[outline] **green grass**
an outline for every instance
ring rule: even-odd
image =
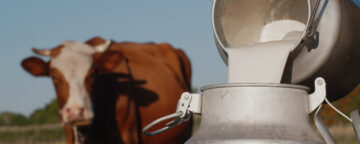
[[[37,127],[28,128],[22,127],[18,127],[6,129],[2,129],[0,132],[0,144],[29,144],[48,143],[55,143],[65,141],[65,135],[62,128],[60,127],[51,127],[49,128],[45,126],[41,126]]]

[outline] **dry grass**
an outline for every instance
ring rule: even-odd
[[[63,144],[64,139],[65,141],[65,136],[61,126],[59,124],[56,124],[52,125],[46,125],[36,126],[36,125],[20,127],[1,127],[0,130],[0,144]]]

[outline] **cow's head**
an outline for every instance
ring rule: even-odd
[[[38,55],[50,57],[49,61],[45,63],[42,59],[35,57],[31,57],[22,61],[22,67],[28,72],[35,76],[48,76],[52,78],[56,90],[59,107],[59,112],[63,123],[67,124],[82,125],[89,124],[94,116],[92,109],[91,98],[91,87],[95,76],[100,73],[112,71],[123,58],[122,52],[107,50],[111,43],[111,41],[106,41],[100,38],[93,38],[85,43],[72,41],[66,41],[56,48],[43,50],[33,49],[34,53],[38,54]]]

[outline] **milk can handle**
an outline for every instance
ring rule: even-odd
[[[316,126],[324,140],[325,140],[326,144],[336,144],[335,140],[334,139],[328,130],[328,129],[324,123],[323,122],[319,114],[319,112],[322,106],[323,101],[327,101],[326,96],[326,83],[324,79],[320,77],[314,81],[315,91],[311,94],[309,96],[309,114],[316,110],[314,117],[314,121]]]
[[[315,5],[311,10],[311,14],[308,22],[308,28],[307,26],[306,34],[303,39],[304,41],[308,41],[310,38],[311,40],[314,35],[315,35],[318,23],[318,20],[320,16],[321,12],[321,10],[319,13],[320,3],[321,5],[321,0],[316,0]],[[308,0],[308,4],[312,5],[311,4],[311,1],[314,1],[312,0]]]
[[[358,142],[360,142],[360,118],[358,110],[356,110],[352,111],[350,115],[352,117],[350,118],[335,107],[325,98],[325,102],[335,111],[346,119],[353,124],[353,125]],[[333,138],[323,122],[320,116],[319,112],[322,106],[322,103],[317,109],[316,114],[315,112],[314,118],[315,124],[327,144],[336,144],[335,140]]]
[[[152,122],[143,128],[143,133],[147,136],[152,136],[163,132],[166,131],[179,124],[180,123],[176,124],[172,124],[174,123],[178,120],[175,119],[179,117],[182,115],[182,112],[178,112],[171,114],[160,118]],[[162,128],[154,131],[152,132],[148,132],[148,130],[159,123],[170,119],[174,119],[174,120],[166,124],[165,127]]]
[[[337,144],[324,123],[319,113],[320,109],[321,111],[322,103],[326,102],[333,110],[353,124],[354,130],[359,142],[360,142],[360,118],[358,110],[353,111],[350,115],[352,117],[350,118],[330,103],[328,99],[326,97],[326,84],[324,79],[320,77],[315,80],[315,92],[309,95],[309,113],[313,112],[316,108],[317,109],[314,116],[314,121],[316,126],[324,140],[325,140],[326,144]]]
[[[143,133],[147,136],[152,136],[166,131],[186,121],[190,120],[192,114],[201,114],[201,94],[192,94],[188,92],[184,92],[181,96],[178,102],[176,112],[172,114],[162,117],[152,122],[143,128]],[[166,124],[163,128],[156,130],[152,132],[148,132],[149,129],[158,124],[169,119],[173,119],[172,121]]]

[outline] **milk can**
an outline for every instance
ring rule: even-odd
[[[227,50],[237,45],[242,45],[254,43],[261,43],[271,41],[281,40],[289,37],[298,41],[294,44],[283,76],[282,83],[302,84],[311,87],[315,78],[321,76],[327,80],[328,92],[328,97],[331,101],[336,100],[344,96],[352,90],[359,84],[360,78],[360,2],[356,0],[215,0],[213,7],[213,27],[218,48],[220,54],[225,63],[228,63]],[[279,22],[288,22],[283,25],[273,25]],[[289,25],[295,25],[290,28]]]
[[[186,144],[277,144],[281,143],[294,144],[319,144],[323,143],[322,139],[315,133],[311,126],[309,118],[309,114],[313,109],[309,108],[310,102],[309,98],[314,96],[308,95],[308,88],[302,86],[283,84],[224,84],[222,85],[213,85],[202,88],[202,120],[199,129]]]
[[[187,92],[183,93],[180,99],[175,113],[158,119],[146,126],[143,130],[144,134],[150,136],[158,134],[178,125],[185,121],[189,120],[192,114],[201,114],[202,118],[199,129],[194,134],[185,144],[282,144],[325,144],[323,143],[331,144],[336,143],[323,123],[318,113],[324,100],[328,102],[326,98],[326,84],[324,78],[317,78],[315,82],[315,91],[309,94],[309,88],[304,86],[289,84],[258,84],[254,83],[250,84],[222,84],[206,86],[201,89],[202,94],[191,94]],[[310,121],[309,114],[316,111],[314,118],[316,126],[320,132],[322,137],[318,136],[312,128]],[[174,120],[166,124],[164,128],[149,132],[152,127],[169,119]]]

